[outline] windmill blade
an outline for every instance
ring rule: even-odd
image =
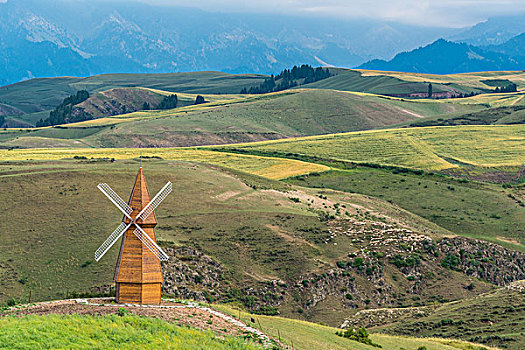
[[[97,250],[95,253],[95,260],[98,262],[113,245],[122,235],[131,225],[131,223],[128,225],[124,224],[126,223],[121,223],[106,240]]]
[[[142,242],[158,259],[162,261],[166,261],[169,260],[169,257],[155,242],[147,233],[143,231],[141,227],[136,224],[135,223],[136,228],[133,232]]]
[[[168,182],[157,194],[142,210],[138,215],[137,214],[136,220],[140,219],[145,220],[160,204],[167,196],[172,190],[172,183]]]
[[[110,188],[110,186],[105,183],[100,183],[97,187],[100,191],[106,195],[111,202],[117,206],[117,208],[123,212],[125,216],[129,218],[131,220],[133,220],[130,215],[133,211],[131,207],[117,194]]]

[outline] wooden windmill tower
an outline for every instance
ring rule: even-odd
[[[97,186],[124,214],[123,221],[98,249],[95,253],[95,260],[99,261],[102,257],[121,236],[123,237],[114,276],[116,284],[116,298],[118,303],[159,304],[161,300],[161,285],[163,281],[160,261],[169,260],[168,255],[157,245],[154,230],[157,223],[154,211],[162,201],[172,190],[171,182],[167,183],[151,201],[141,165],[128,203],[124,202],[107,184],[103,183]]]

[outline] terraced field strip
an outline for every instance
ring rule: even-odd
[[[392,72],[372,70],[357,70],[364,76],[385,76],[394,77],[405,81],[416,82],[449,83],[453,83],[462,84],[474,87],[483,88],[489,88],[493,89],[493,87],[487,85],[482,82],[484,80],[493,80],[506,79],[514,82],[519,85],[525,84],[525,73],[521,71],[507,71],[487,72],[469,73],[455,74],[441,75],[418,73]]]
[[[142,153],[144,157],[159,157],[167,160],[190,161],[217,165],[272,179],[281,179],[316,172],[320,172],[330,170],[327,166],[288,159],[236,154],[197,149],[181,148],[146,148],[142,149],[122,148],[89,149],[77,148],[59,148],[57,149],[24,149],[0,150],[0,161],[41,160],[57,160],[76,157],[97,158],[131,159],[136,158]]]
[[[457,167],[456,162],[481,166],[512,166],[525,164],[525,125],[518,125],[492,126],[470,126],[436,127],[378,130],[327,135],[224,146],[225,150],[232,149],[243,152],[282,156],[294,154],[310,157],[393,166],[397,166],[427,170],[440,170]]]

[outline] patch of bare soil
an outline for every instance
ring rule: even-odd
[[[513,166],[511,167],[498,167],[494,168],[472,167],[467,167],[448,169],[441,171],[444,174],[460,178],[464,178],[477,181],[502,184],[507,183],[521,183],[525,177],[525,167],[517,167]]]

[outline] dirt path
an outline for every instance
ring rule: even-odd
[[[414,112],[409,111],[405,109],[401,109],[402,112],[403,110],[403,112],[418,118],[427,118],[424,115],[418,114]]]
[[[511,103],[511,107],[512,106],[516,104],[524,98],[525,96],[522,96],[520,97]]]

